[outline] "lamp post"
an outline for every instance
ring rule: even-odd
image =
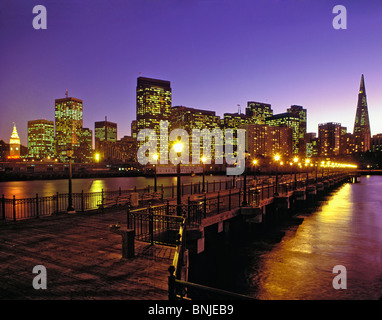
[[[248,154],[246,150],[245,152],[244,161],[244,193],[243,197],[242,206],[246,206],[248,205],[247,200],[247,169],[246,162]]]
[[[72,199],[72,164],[71,159],[73,155],[73,151],[72,149],[68,149],[66,153],[69,160],[69,171],[68,192],[69,192],[68,197],[68,205],[67,212],[70,213],[75,213],[75,209],[73,208]]]
[[[157,192],[157,161],[159,158],[158,154],[154,154],[153,157],[155,170],[154,173],[154,192]]]
[[[178,159],[179,161],[177,165],[177,216],[181,216],[182,215],[181,208],[181,180],[180,159],[181,153],[183,146],[180,142],[178,142],[174,145],[174,149],[177,154]]]
[[[202,173],[203,171],[202,180],[202,193],[206,192],[205,191],[205,165],[206,159],[204,156],[201,158],[202,164]]]
[[[256,166],[258,162],[257,158],[256,160],[255,158],[252,163],[253,163],[254,171],[254,179],[256,186],[257,184],[257,179]]]
[[[299,159],[296,156],[293,160],[295,164],[294,171],[294,189],[297,189],[297,164]]]
[[[276,164],[276,188],[274,196],[279,196],[278,191],[278,161],[280,160],[280,156],[278,155],[277,154],[274,158],[277,163]]]
[[[306,182],[306,186],[308,186],[309,180],[309,166],[310,160],[309,158],[305,160],[305,165],[307,169]]]

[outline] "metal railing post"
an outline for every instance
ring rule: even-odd
[[[36,218],[39,218],[39,200],[38,193],[36,193]]]
[[[82,189],[81,194],[81,212],[84,212],[84,192]]]
[[[16,205],[16,202],[15,195],[13,195],[13,202],[12,200],[13,208],[13,221],[16,222],[16,207],[15,209]]]
[[[220,192],[218,192],[217,201],[217,214],[221,213],[220,212]]]
[[[149,231],[150,237],[151,239],[150,240],[152,246],[154,243],[154,236],[153,219],[153,213],[151,205],[150,205],[148,209],[149,209]]]
[[[56,192],[56,213],[60,212],[59,211],[59,194],[60,193]]]
[[[2,196],[2,219],[5,220],[5,197],[3,193]]]

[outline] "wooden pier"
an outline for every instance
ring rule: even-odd
[[[230,223],[239,220],[248,226],[270,223],[288,210],[291,206],[300,205],[346,181],[357,183],[358,174],[342,173],[317,179],[307,176],[306,179],[294,180],[290,177],[279,181],[279,185],[261,180],[249,183],[245,188],[224,190],[200,194],[183,195],[181,209],[177,207],[175,199],[164,199],[163,203],[141,208],[115,208],[111,210],[83,212],[74,215],[60,214],[28,220],[0,224],[0,299],[80,299],[84,300],[97,299],[119,299],[158,300],[184,298],[185,288],[190,287],[206,290],[216,294],[229,296],[229,293],[187,282],[188,252],[196,254],[204,251],[206,230],[213,228],[218,233],[230,233]],[[47,270],[47,290],[35,290],[31,284],[35,276],[32,272],[35,265],[43,265]],[[127,241],[122,235],[124,231],[134,235],[133,243]],[[125,249],[132,246],[133,255],[126,254]],[[241,296],[232,294],[231,298],[239,298]]]

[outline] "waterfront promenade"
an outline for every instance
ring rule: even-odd
[[[120,235],[110,232],[109,225],[125,221],[126,210],[101,213],[80,213],[73,215],[62,215],[18,222],[0,226],[0,299],[47,299],[52,300],[75,299],[83,299],[90,300],[94,299],[159,300],[167,299],[168,293],[168,267],[172,264],[175,248],[164,246],[151,246],[147,243],[135,241],[135,257],[123,260],[121,252],[122,244]],[[33,278],[37,275],[31,272],[36,265],[44,265],[47,270],[47,290],[35,290],[32,285]]]
[[[177,246],[167,246],[166,243],[175,244],[180,225],[175,213],[176,206],[174,198],[168,197],[169,201],[156,206],[129,210],[124,206],[105,210],[94,210],[79,212],[75,214],[60,213],[17,221],[5,220],[0,225],[0,299],[83,299],[166,300],[169,296],[168,269],[170,265],[179,266],[178,275],[181,269],[185,247],[180,241]],[[235,188],[210,192],[200,198],[200,194],[194,194],[198,201],[191,200],[191,195],[184,196],[182,206],[186,211],[182,212],[188,229],[196,235],[194,247],[198,252],[204,248],[204,230],[214,224],[219,225],[217,229],[225,230],[229,220],[247,213],[239,209],[244,199],[242,188]],[[294,181],[287,176],[285,182],[279,184],[258,184],[258,189],[247,187],[247,207],[253,214],[274,217],[274,209],[259,212],[258,209],[273,203],[275,193],[279,193],[277,207],[280,199],[294,197],[294,193],[307,192],[315,180],[306,178]],[[120,224],[122,228],[135,229],[135,256],[127,259],[122,258],[122,235],[111,232],[110,225]],[[37,290],[33,288],[32,283],[35,276],[32,271],[36,265],[43,265],[47,270],[47,290]],[[337,176],[338,181],[349,178],[346,174]],[[331,185],[325,180],[322,187]],[[179,254],[181,259],[173,259]]]

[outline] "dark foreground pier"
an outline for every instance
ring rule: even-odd
[[[206,193],[192,193],[182,197],[182,205],[178,207],[174,198],[162,199],[157,203],[142,202],[142,206],[134,207],[122,205],[71,214],[56,214],[19,221],[7,220],[0,224],[0,299],[131,299],[145,300],[184,299],[197,299],[203,296],[202,292],[208,292],[209,298],[230,299],[250,299],[248,297],[188,282],[189,255],[204,252],[206,233],[227,234],[239,224],[247,232],[261,232],[265,228],[288,216],[291,208],[303,207],[305,204],[344,182],[356,182],[358,175],[353,173],[338,173],[321,179],[307,179],[279,181],[275,184],[268,181],[252,181],[243,188],[234,188]],[[47,271],[47,289],[36,290],[32,284],[35,276],[32,269],[37,265],[43,265]]]

